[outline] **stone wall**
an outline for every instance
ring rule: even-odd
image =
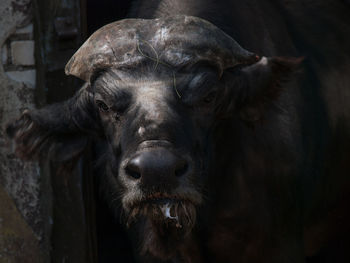
[[[22,28],[17,29],[6,41],[2,49],[2,62],[6,75],[10,78],[18,82],[23,82],[30,85],[30,87],[35,88],[36,80],[35,60],[34,55],[33,25],[32,22],[26,26]]]
[[[4,128],[8,122],[18,117],[25,108],[33,108],[36,83],[35,45],[33,27],[32,4],[31,0],[0,0],[0,44],[1,52],[0,75],[0,263],[35,262],[47,262],[48,254],[47,247],[44,243],[45,237],[43,223],[45,219],[42,215],[41,199],[46,197],[41,195],[41,184],[40,169],[38,163],[24,163],[15,157],[13,153],[13,145],[6,139]]]

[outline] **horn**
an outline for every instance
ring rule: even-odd
[[[128,66],[134,66],[151,57],[160,62],[175,67],[183,65],[187,63],[195,63],[202,60],[211,62],[218,66],[221,72],[225,69],[241,64],[252,64],[259,60],[258,56],[242,48],[237,42],[214,25],[203,19],[189,16],[180,15],[178,16],[154,19],[126,19],[109,24],[96,31],[80,48],[67,63],[65,70],[66,74],[75,76],[89,82],[91,77],[96,70],[105,69],[112,67],[118,68]]]

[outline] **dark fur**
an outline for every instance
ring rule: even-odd
[[[155,71],[152,60],[140,70],[130,69],[125,82],[133,83],[125,96],[123,89],[114,84],[116,71],[102,72],[95,77],[91,87],[84,89],[69,101],[32,112],[27,112],[7,130],[10,137],[15,138],[17,154],[22,158],[31,159],[52,149],[60,160],[66,161],[81,154],[88,138],[94,138],[97,145],[97,167],[101,176],[100,186],[101,192],[117,216],[122,215],[140,246],[141,260],[151,262],[158,260],[169,262],[303,262],[307,255],[326,254],[330,259],[340,251],[332,249],[333,240],[347,244],[346,238],[339,234],[343,230],[348,233],[346,202],[349,183],[347,179],[349,148],[349,117],[346,103],[337,105],[337,97],[328,91],[334,88],[325,76],[333,70],[350,83],[346,74],[349,62],[350,22],[344,11],[350,8],[341,1],[274,1],[180,1],[136,1],[131,16],[151,18],[177,12],[202,17],[214,23],[236,39],[244,47],[259,54],[273,56],[306,56],[302,74],[294,74],[303,59],[269,57],[267,63],[226,70],[220,80],[210,77],[210,88],[191,93],[186,97],[186,87],[193,77],[196,67],[192,68],[185,75],[178,74],[178,91],[184,95],[182,103],[175,99],[176,93],[167,98],[166,118],[163,124],[149,134],[147,138],[166,139],[173,142],[172,149],[190,156],[195,168],[189,184],[191,191],[169,196],[175,200],[182,198],[175,209],[186,229],[178,230],[176,223],[165,221],[159,213],[159,206],[142,201],[145,196],[134,194],[131,201],[122,202],[131,187],[120,182],[122,175],[121,163],[135,153],[143,139],[135,135],[140,124],[147,125],[142,111],[135,102],[136,88],[156,79],[169,83],[172,79],[171,69],[161,66]],[[100,114],[94,102],[94,95],[108,91],[117,96],[109,102],[116,104],[115,115]],[[213,106],[202,106],[201,100],[215,89]],[[337,91],[345,96],[345,84],[337,84]],[[147,192],[148,198],[164,186],[160,185]],[[340,191],[323,191],[328,184]],[[336,222],[335,218],[342,218],[338,227],[328,227]],[[336,262],[345,262],[348,257],[342,249],[343,256]],[[203,201],[196,203],[193,198],[197,192]],[[199,110],[194,112],[189,110],[194,104]],[[190,201],[179,209],[184,200]],[[198,67],[199,71],[207,71],[202,67]],[[337,83],[333,75],[329,79]],[[312,15],[316,15],[317,23]]]

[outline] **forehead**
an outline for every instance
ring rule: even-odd
[[[166,97],[167,101],[179,98],[180,97],[179,93],[186,86],[185,82],[188,82],[189,77],[193,79],[194,74],[176,74],[172,72],[168,74],[153,72],[146,73],[136,72],[111,71],[103,73],[100,77],[98,77],[93,85],[95,92],[113,97],[127,93],[137,98],[141,101],[152,98],[155,99],[163,99]]]
[[[129,93],[135,96],[143,98],[165,98],[163,97],[171,98],[186,97],[203,93],[212,86],[217,86],[218,76],[216,68],[200,65],[198,65],[185,68],[176,71],[170,68],[159,65],[158,67],[153,66],[141,66],[137,68],[127,69],[110,69],[101,73],[96,79],[94,83],[95,91],[109,95],[113,95],[123,93]]]
[[[118,89],[125,88],[131,91],[139,92],[143,92],[146,87],[157,89],[168,87],[174,82],[173,78],[173,74],[170,72],[167,73],[154,71],[145,72],[144,70],[126,70],[110,69],[99,74],[99,76],[95,79],[94,83],[97,89],[101,90],[108,89]]]

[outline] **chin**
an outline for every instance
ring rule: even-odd
[[[167,260],[175,256],[181,248],[182,245],[187,242],[188,239],[191,239],[192,233],[196,223],[197,208],[198,204],[191,200],[162,194],[157,194],[149,196],[145,199],[138,202],[128,209],[126,217],[126,227],[136,229],[140,242],[140,253],[143,255],[149,255],[162,260]]]

